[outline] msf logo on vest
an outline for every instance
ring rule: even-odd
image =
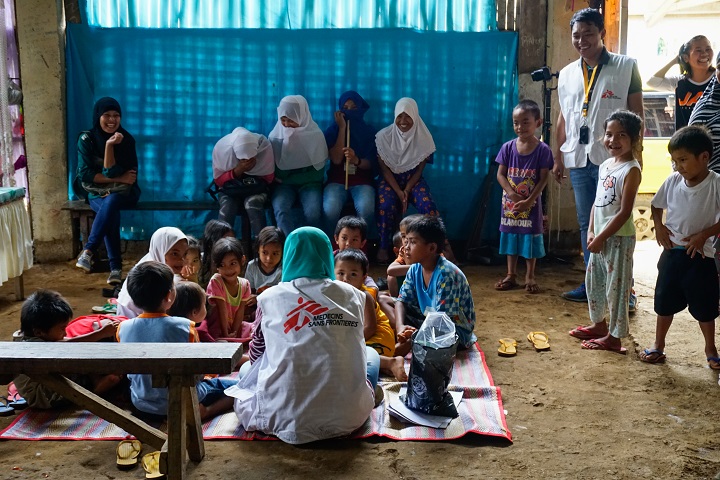
[[[621,98],[614,94],[614,92],[608,89],[606,91],[602,93],[601,98],[604,99],[619,99]]]
[[[287,315],[288,319],[284,324],[284,333],[286,334],[293,328],[296,332],[313,320],[315,316],[320,315],[330,309],[325,307],[314,301],[310,300],[305,301],[302,297],[298,297],[298,302],[299,306],[292,310]]]

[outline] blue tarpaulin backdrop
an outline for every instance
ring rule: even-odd
[[[402,96],[414,97],[438,147],[434,164],[424,171],[452,238],[467,238],[475,216],[479,190],[489,164],[503,142],[512,137],[511,111],[517,99],[517,34],[513,32],[433,32],[404,29],[231,29],[103,28],[68,23],[66,44],[69,172],[72,180],[77,166],[76,140],[80,131],[90,129],[92,106],[102,96],[117,97],[123,109],[122,125],[136,137],[140,163],[138,177],[143,194],[141,200],[208,201],[205,189],[211,179],[211,152],[215,142],[238,125],[267,135],[277,120],[276,107],[283,95],[302,94],[307,98],[313,117],[323,129],[331,123],[339,95],[350,88],[359,91],[372,106],[365,118],[379,129],[393,121],[394,103]],[[199,236],[205,222],[218,213],[176,212],[123,212],[123,234],[125,239],[147,239],[159,226],[172,225]],[[499,222],[498,212],[492,211],[490,221]]]

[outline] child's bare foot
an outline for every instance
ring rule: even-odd
[[[404,361],[403,357],[396,356],[391,359],[391,363],[390,370],[395,378],[397,380],[401,382],[406,382],[408,379],[407,373],[405,372],[404,365]]]

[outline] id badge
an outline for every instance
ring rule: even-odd
[[[352,164],[346,164],[347,170],[348,175],[352,175],[356,174],[357,168],[357,166]]]
[[[579,144],[581,144],[585,145],[589,144],[589,138],[590,134],[588,125],[584,125],[580,127],[579,132]]]

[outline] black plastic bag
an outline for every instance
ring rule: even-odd
[[[451,379],[453,366],[457,348],[457,337],[454,324],[446,314],[441,312],[431,312],[427,317],[420,328],[412,335],[412,358],[408,377],[407,392],[401,399],[408,408],[428,414],[456,418],[458,413],[447,387]]]

